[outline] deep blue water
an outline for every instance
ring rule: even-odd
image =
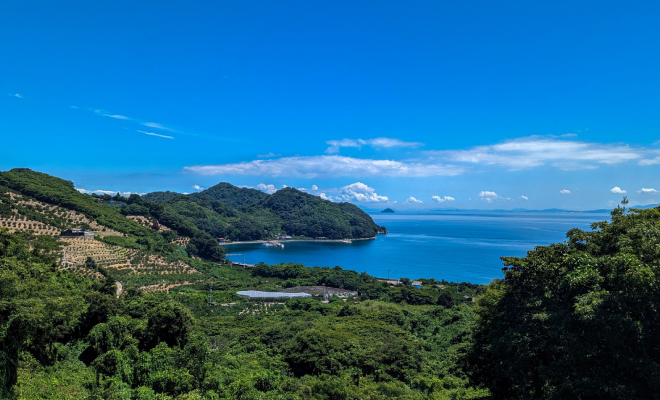
[[[380,277],[389,277],[431,278],[481,283],[487,283],[493,279],[502,277],[500,256],[523,256],[536,245],[544,245],[564,241],[566,230],[576,227],[588,230],[591,222],[609,219],[608,214],[582,213],[483,213],[446,212],[422,214],[370,214],[377,224],[386,226],[390,233],[368,241],[355,241],[351,244],[297,242],[285,243],[284,249],[256,245],[230,245],[225,247],[228,254],[241,254],[228,256],[232,261],[263,262],[270,264],[289,262],[301,263],[308,266],[336,266]]]

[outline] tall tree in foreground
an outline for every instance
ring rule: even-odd
[[[660,399],[660,325],[658,280],[660,276],[660,209],[626,211],[624,198],[623,206],[613,210],[611,222],[604,221],[592,224],[592,232],[570,229],[565,243],[537,247],[522,258],[503,257],[505,279],[493,283],[477,304],[478,324],[466,363],[473,382],[490,389],[495,399]]]

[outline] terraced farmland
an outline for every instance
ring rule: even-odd
[[[128,249],[110,245],[96,240],[88,240],[80,238],[66,239],[61,260],[62,268],[72,270],[86,276],[95,271],[91,271],[85,265],[87,258],[91,258],[97,265],[109,270],[114,270],[124,275],[152,275],[185,274],[197,273],[198,271],[181,261],[169,261],[162,257],[152,254],[145,253],[138,250]]]

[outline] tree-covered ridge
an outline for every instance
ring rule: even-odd
[[[248,209],[249,212],[256,213],[262,211],[261,221],[268,221],[268,214],[272,214],[283,231],[291,235],[309,237],[325,237],[331,239],[354,238],[363,238],[374,237],[382,228],[373,222],[370,216],[353,204],[347,203],[334,203],[292,188],[285,188],[276,192]],[[268,222],[263,223],[268,227]]]
[[[226,182],[222,182],[200,192],[190,194],[190,197],[199,199],[219,201],[226,204],[231,207],[235,208],[239,208],[252,205],[268,197],[268,195],[262,191],[250,188],[244,188],[238,187]]]
[[[324,237],[330,239],[373,238],[378,232],[386,232],[385,228],[375,224],[369,215],[352,203],[334,203],[292,188],[286,188],[269,195],[253,189],[239,188],[227,183],[221,183],[205,191],[192,195],[184,195],[171,192],[159,192],[142,196],[142,204],[153,200],[170,214],[176,215],[192,225],[214,237],[223,237],[236,241],[245,241],[275,238],[279,235],[287,235],[303,238],[313,238]],[[131,207],[123,208],[124,214],[144,212]],[[233,195],[237,196],[233,200],[229,199]],[[151,213],[158,219],[158,215]]]
[[[178,196],[182,196],[182,194],[176,192],[166,191],[159,191],[155,192],[147,193],[141,197],[145,200],[155,202],[165,202],[169,201]]]

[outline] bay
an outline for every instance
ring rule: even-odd
[[[390,233],[377,236],[375,240],[354,241],[350,244],[331,242],[284,242],[284,248],[267,247],[262,244],[234,244],[225,246],[229,259],[252,264],[259,262],[274,264],[289,262],[303,264],[307,266],[335,266],[384,278],[432,278],[463,282],[484,283],[502,277],[500,256],[523,256],[534,247],[564,241],[567,230],[574,228],[589,230],[589,223],[609,219],[609,214],[591,213],[555,213],[463,212],[432,212],[420,214],[370,214],[377,224],[386,226]]]

